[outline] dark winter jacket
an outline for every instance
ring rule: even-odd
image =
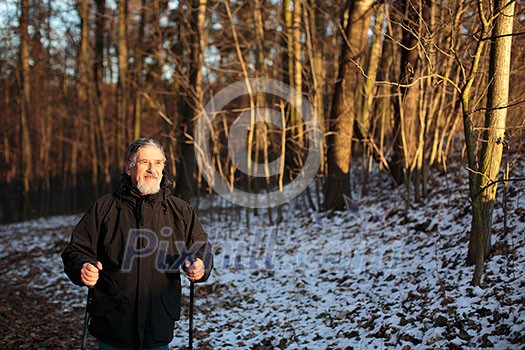
[[[114,346],[139,348],[160,346],[169,343],[173,338],[174,321],[179,319],[181,304],[180,264],[195,248],[199,247],[194,256],[201,258],[205,264],[206,272],[200,283],[208,278],[213,265],[213,258],[208,238],[192,208],[185,202],[171,194],[171,181],[163,179],[160,193],[142,196],[132,187],[128,176],[124,175],[116,191],[101,198],[88,210],[74,229],[69,244],[62,253],[65,271],[69,278],[77,285],[81,285],[80,270],[85,262],[101,262],[103,267],[99,274],[99,279],[93,290],[93,300],[88,308],[91,318],[89,332],[99,340]]]

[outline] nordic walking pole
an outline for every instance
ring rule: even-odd
[[[193,318],[194,298],[194,282],[190,280],[190,295],[189,316],[189,340],[188,349],[191,350],[193,349]]]
[[[190,280],[190,293],[189,300],[190,298],[189,307],[189,338],[188,349],[191,350],[193,349],[193,319],[194,303],[195,285],[194,281]],[[196,259],[196,258],[193,253],[192,255],[191,255],[187,258],[190,263],[191,264],[195,263]]]
[[[93,298],[94,291],[94,287],[92,286],[93,287],[88,287],[88,291],[86,305],[84,321],[83,334],[82,341],[82,345],[81,349],[86,350],[87,348],[87,343],[88,329],[89,323],[91,318],[88,310]],[[96,264],[90,263],[94,266],[100,271],[101,269]]]
[[[91,302],[93,292],[93,288],[88,288],[88,292],[86,304],[85,314],[84,321],[83,334],[82,341],[82,345],[81,350],[86,350],[87,348],[87,343],[88,327],[90,319],[90,316],[88,310],[89,306]]]

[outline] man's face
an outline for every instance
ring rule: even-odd
[[[160,188],[160,183],[162,179],[162,173],[164,166],[164,159],[162,151],[158,148],[153,146],[145,146],[138,150],[135,156],[135,161],[134,165],[129,162],[126,163],[126,172],[130,177],[132,185],[137,188],[139,192],[143,195],[153,194],[159,192]]]

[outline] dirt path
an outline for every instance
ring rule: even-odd
[[[54,304],[49,303],[46,297],[39,295],[28,288],[27,283],[13,283],[9,281],[1,281],[0,288],[0,348],[5,349],[75,349],[80,348],[82,334],[83,316],[79,310],[64,313]],[[93,343],[90,348],[95,349]]]

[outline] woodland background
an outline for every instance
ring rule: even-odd
[[[513,163],[503,164],[508,171],[500,173],[502,152],[524,156],[525,49],[525,18],[523,1],[439,0],[340,1],[288,0],[217,1],[209,0],[92,0],[18,0],[1,0],[0,5],[0,111],[0,222],[8,222],[49,215],[82,212],[96,197],[110,190],[119,179],[126,145],[139,136],[157,137],[166,147],[169,169],[176,180],[176,192],[187,201],[211,191],[199,172],[193,151],[194,124],[205,104],[226,85],[249,78],[277,79],[293,87],[309,100],[325,128],[322,163],[314,184],[304,192],[307,204],[316,210],[344,210],[358,189],[366,194],[369,178],[382,172],[390,175],[387,186],[405,186],[405,206],[424,200],[440,182],[431,180],[431,170],[446,172],[449,162],[459,162],[465,165],[465,181],[469,183],[472,211],[470,262],[480,267],[490,250],[490,233],[497,183],[505,182]],[[308,136],[299,110],[274,97],[254,95],[232,101],[215,121],[212,141],[216,169],[235,186],[255,191],[269,191],[296,177],[305,161]],[[281,177],[269,177],[260,182],[237,170],[227,153],[228,128],[240,112],[255,107],[274,108],[286,117],[286,128],[279,130],[266,123],[257,123],[250,131],[248,157],[265,165],[285,153]],[[279,219],[280,211],[269,212],[270,221]]]

